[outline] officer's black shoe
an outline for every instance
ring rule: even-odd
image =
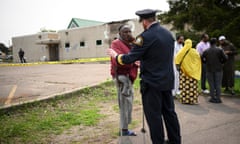
[[[169,144],[169,142],[170,141],[166,140],[165,139],[164,144]]]
[[[164,143],[165,144],[174,144],[170,142],[169,141],[169,140],[165,140]]]

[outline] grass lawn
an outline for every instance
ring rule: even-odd
[[[0,110],[0,144],[35,143],[33,144],[52,143],[59,143],[57,142],[65,143],[82,144],[89,143],[93,144],[106,143],[110,143],[118,137],[119,127],[119,112],[116,94],[116,87],[112,81],[109,81],[92,88],[87,88],[68,95],[61,96],[45,101],[37,102]],[[142,116],[141,99],[139,92],[139,85],[138,79],[135,85],[135,90],[134,107],[133,120],[129,128],[133,129],[140,126],[141,116]]]
[[[100,109],[98,103],[107,101],[111,101],[115,99],[115,89],[112,85],[112,82],[108,82],[97,87],[91,88],[87,88],[69,96],[60,96],[56,98],[50,100],[28,104],[7,109],[3,110],[0,110],[0,144],[7,143],[48,143],[52,136],[60,134],[67,129],[69,129],[74,126],[83,125],[81,126],[91,127],[97,125],[100,119],[102,119],[106,116],[100,113]],[[109,87],[106,89],[104,88]]]
[[[237,95],[240,95],[240,77],[236,78],[235,79],[235,84],[234,89]]]

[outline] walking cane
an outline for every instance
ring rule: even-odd
[[[146,144],[147,144],[145,135],[146,131],[145,126],[145,115],[144,111],[143,102],[142,103],[142,126],[141,131],[143,134],[143,143]],[[141,95],[143,95],[143,92],[141,88],[140,92],[141,90]],[[141,83],[141,82],[140,81],[140,83]],[[142,85],[141,84],[141,86],[142,86]]]
[[[144,111],[142,107],[142,114],[143,112],[142,117],[142,126],[141,131],[142,133],[146,133],[145,126],[144,115]]]
[[[142,104],[142,126],[141,131],[142,133],[146,133],[145,126],[145,121],[144,118],[145,120],[144,116],[145,117],[143,105],[143,101]],[[140,89],[141,95],[143,95],[142,87],[141,83],[143,82],[141,81],[140,80],[140,85],[141,89],[140,87],[141,91]]]

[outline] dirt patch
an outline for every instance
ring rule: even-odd
[[[112,100],[114,101],[110,101],[97,104],[97,105],[100,109],[100,113],[104,115],[104,116],[96,126],[77,126],[73,127],[70,129],[65,131],[61,134],[56,136],[52,136],[51,143],[66,144],[76,143],[77,144],[108,144],[115,144],[117,143],[119,128],[119,114],[117,110],[115,109],[118,107],[117,102],[117,100]],[[132,117],[133,122],[130,126],[131,129],[135,129],[141,127],[142,117],[142,111],[141,98],[139,92],[135,92]]]

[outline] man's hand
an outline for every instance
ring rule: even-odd
[[[110,57],[114,58],[119,54],[115,53],[117,52],[112,49],[110,47],[107,51],[107,55],[112,56]]]
[[[129,35],[128,38],[127,38],[129,43],[133,43],[131,42],[135,41],[135,38],[131,35]]]
[[[230,54],[232,52],[230,51],[225,51],[224,50],[225,54]]]
[[[134,64],[139,67],[140,65],[140,61],[135,61]]]
[[[180,73],[181,68],[180,64],[176,64],[176,68]]]

